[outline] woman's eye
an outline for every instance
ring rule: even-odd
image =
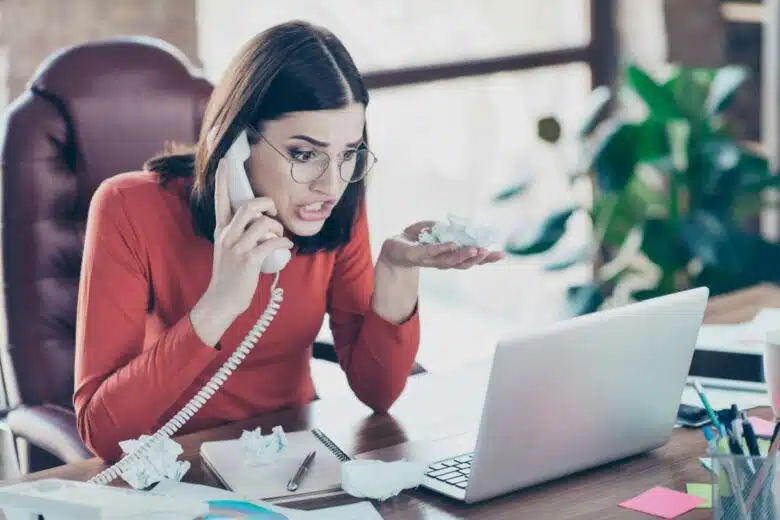
[[[348,150],[343,153],[343,160],[346,161],[351,161],[354,157],[357,151],[358,150],[353,149],[352,150]]]
[[[289,153],[292,159],[298,162],[307,162],[315,159],[316,156],[316,152],[304,150],[294,149],[290,149]]]

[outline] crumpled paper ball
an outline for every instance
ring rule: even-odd
[[[190,462],[176,460],[183,452],[181,445],[169,438],[163,438],[152,444],[142,457],[130,465],[126,471],[122,474],[122,478],[134,489],[144,489],[151,485],[166,479],[180,481],[190,468]],[[147,442],[152,436],[143,435],[136,439],[122,441],[118,444],[125,454],[130,454]]]
[[[275,426],[270,434],[263,436],[260,426],[253,431],[244,430],[239,440],[243,451],[246,457],[247,464],[252,465],[260,465],[267,464],[274,461],[279,455],[287,449],[288,441],[281,426]]]
[[[399,494],[402,490],[416,487],[420,485],[424,477],[427,466],[421,463],[411,462],[402,460],[391,462],[386,462],[378,460],[352,460],[343,463],[341,467],[342,489],[352,496],[359,498],[366,498],[378,500],[385,500]]]
[[[453,242],[461,246],[470,246],[484,248],[489,248],[497,238],[497,234],[495,230],[487,226],[481,226],[466,218],[450,214],[448,218],[447,222],[438,222],[429,229],[424,230],[419,235],[417,242],[431,244],[438,244],[442,243]]]

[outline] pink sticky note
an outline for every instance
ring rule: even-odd
[[[753,428],[755,433],[757,437],[771,438],[773,433],[775,424],[773,422],[757,417],[749,417],[749,421]]]
[[[673,519],[694,509],[705,501],[701,497],[696,496],[662,487],[656,487],[618,505],[622,507],[666,519]]]

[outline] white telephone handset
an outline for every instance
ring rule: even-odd
[[[120,477],[133,465],[144,459],[156,443],[172,436],[193,416],[224,383],[230,374],[235,371],[257,343],[279,310],[283,295],[283,290],[277,287],[279,272],[292,257],[287,249],[274,250],[264,262],[261,271],[267,273],[275,273],[275,278],[271,288],[270,300],[264,312],[239,346],[206,385],[170,420],[136,450],[126,455],[119,461],[87,482],[105,485]],[[255,197],[247,177],[244,165],[250,154],[245,130],[238,137],[231,146],[225,157],[229,167],[229,194],[234,211],[242,203]],[[210,141],[213,133],[209,135]]]
[[[250,157],[250,149],[245,129],[239,135],[231,146],[225,156],[229,171],[228,183],[231,206],[234,212],[244,203],[256,197],[249,182],[244,162]],[[291,252],[286,249],[279,249],[272,252],[265,260],[261,268],[262,273],[275,273],[281,270],[291,258]]]

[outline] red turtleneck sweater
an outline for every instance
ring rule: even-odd
[[[80,436],[95,454],[109,461],[120,457],[119,441],[153,433],[171,417],[207,382],[243,339],[267,306],[273,275],[262,275],[251,307],[234,322],[220,340],[221,349],[209,348],[194,332],[188,315],[207,287],[211,277],[213,244],[194,233],[186,192],[186,180],[175,181],[162,188],[155,173],[133,172],[112,177],[98,188],[91,203],[87,226],[78,303],[74,402]],[[417,311],[404,323],[396,326],[373,313],[370,303],[374,278],[365,208],[361,210],[350,242],[338,251],[305,255],[295,254],[281,273],[279,285],[285,292],[279,313],[252,352],[204,407],[178,432],[184,433],[250,417],[280,407],[309,403],[315,395],[310,370],[311,347],[327,312],[335,341],[339,361],[356,396],[376,412],[386,411],[403,390],[419,344],[419,319]]]

